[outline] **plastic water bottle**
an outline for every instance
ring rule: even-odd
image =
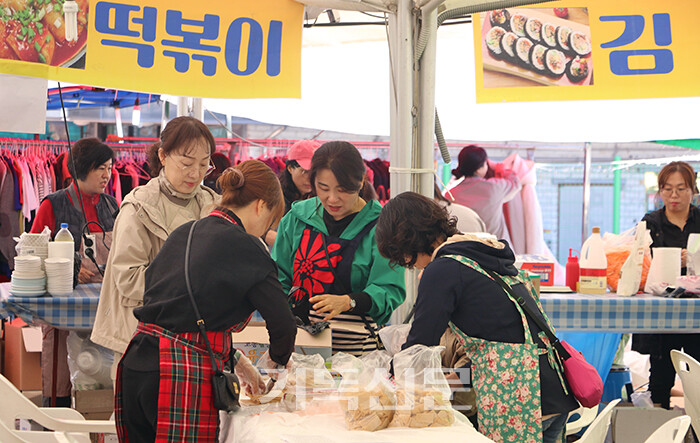
[[[603,241],[601,236],[599,227],[594,227],[592,231],[592,235],[585,241],[582,247],[580,257],[579,284],[579,292],[590,294],[605,294],[607,289],[607,261],[604,249]]]
[[[75,263],[75,244],[74,239],[71,233],[68,229],[68,223],[61,223],[61,227],[54,237],[54,241],[49,243],[48,248],[48,254],[49,258],[66,258],[70,260],[70,278],[72,281],[75,273],[74,267]],[[56,281],[62,276],[54,275],[49,275],[48,277],[47,284],[54,280]]]
[[[54,239],[54,241],[61,242],[74,242],[74,239],[71,233],[68,228],[69,225],[66,223],[61,223],[60,228]]]

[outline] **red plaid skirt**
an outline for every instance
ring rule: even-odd
[[[217,410],[213,407],[212,392],[212,365],[202,336],[199,332],[187,333],[174,333],[157,325],[139,322],[136,332],[152,335],[159,339],[160,374],[156,442],[218,442],[219,419]],[[223,332],[206,332],[215,355],[216,363],[219,368],[229,359],[232,344],[231,333],[243,330],[248,320]],[[117,373],[115,400],[115,412],[118,435],[121,442],[129,441],[122,419],[121,364]]]

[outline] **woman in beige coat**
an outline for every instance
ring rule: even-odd
[[[149,162],[152,174],[158,174],[145,185],[136,188],[124,198],[114,226],[113,244],[108,257],[94,328],[91,337],[92,341],[115,351],[115,369],[137,326],[137,321],[133,314],[133,309],[143,304],[144,282],[145,271],[171,232],[184,223],[207,216],[217,198],[217,194],[200,184],[211,168],[210,159],[215,149],[215,141],[207,127],[197,119],[190,117],[179,117],[170,121],[160,136],[161,140],[150,147]],[[116,375],[113,369],[112,378]]]

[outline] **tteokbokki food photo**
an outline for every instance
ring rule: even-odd
[[[0,0],[0,59],[6,59],[40,63],[55,66],[71,66],[84,54],[87,40],[87,36],[89,0]],[[73,12],[76,8],[78,13]]]

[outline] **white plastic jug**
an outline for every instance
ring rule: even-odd
[[[584,243],[581,249],[580,260],[579,287],[577,292],[591,294],[605,294],[607,287],[607,260],[605,254],[603,242],[599,227],[593,227],[592,234]]]

